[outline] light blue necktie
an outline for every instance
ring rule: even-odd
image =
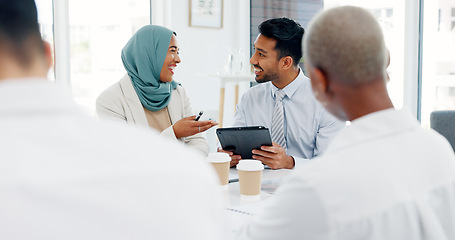
[[[271,133],[272,141],[275,142],[280,145],[284,148],[286,149],[286,143],[284,135],[284,112],[282,100],[286,95],[286,93],[282,90],[281,89],[275,92],[275,105],[272,118],[272,122]]]

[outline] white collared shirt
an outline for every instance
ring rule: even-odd
[[[312,92],[310,80],[303,75],[301,68],[299,74],[296,79],[286,86],[283,90],[286,94],[283,100],[284,114],[284,131],[287,148],[286,150],[287,154],[293,156],[297,165],[322,153],[327,147],[331,139],[337,132],[345,127],[345,123],[341,122],[325,110],[315,98]],[[243,95],[235,113],[233,127],[246,126],[264,126],[271,130],[273,110],[275,103],[274,94],[279,89],[270,82],[266,82],[258,85],[250,89]]]
[[[354,239],[371,240],[401,240],[405,239],[420,240],[455,240],[455,158],[453,150],[447,140],[435,132],[422,129],[418,122],[408,112],[389,109],[367,115],[354,121],[335,138],[325,153],[315,161],[311,161],[301,168],[296,170],[288,179],[284,181],[259,215],[241,231],[239,239],[258,239],[262,240],[273,239],[350,240]]]
[[[0,80],[0,239],[94,240],[107,239],[113,240],[128,239],[222,239],[223,211],[215,174],[203,157],[180,144],[158,136],[154,131],[147,131],[109,123],[101,124],[79,112],[65,90],[43,79]]]

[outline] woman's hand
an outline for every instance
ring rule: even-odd
[[[189,117],[183,118],[176,122],[173,126],[174,133],[176,137],[177,138],[188,137],[207,130],[214,126],[218,125],[219,124],[214,121],[210,120],[206,121],[196,121],[194,120],[196,116],[195,115]]]

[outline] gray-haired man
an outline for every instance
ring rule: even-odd
[[[314,94],[326,109],[341,120],[349,120],[352,124],[337,136],[324,154],[316,161],[311,161],[285,181],[259,216],[242,231],[240,239],[372,239],[455,239],[455,157],[450,145],[444,138],[435,132],[422,129],[414,117],[405,110],[395,110],[388,95],[386,85],[388,77],[386,70],[389,58],[380,27],[372,15],[362,9],[354,7],[341,7],[329,10],[317,16],[312,22],[304,40],[305,59]]]

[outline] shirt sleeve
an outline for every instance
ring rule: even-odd
[[[345,122],[340,121],[328,112],[324,110],[321,115],[321,119],[318,130],[316,136],[315,146],[313,156],[314,157],[321,155],[327,148],[330,142],[336,134],[346,126]]]
[[[245,101],[246,103],[245,96],[247,94],[244,94],[239,102],[236,107],[236,111],[234,117],[233,123],[233,127],[242,127],[247,126],[246,120],[246,116],[245,114],[246,110]]]
[[[294,168],[301,166],[305,164],[310,160],[308,159],[300,157],[297,157],[292,155],[292,156],[294,160]]]
[[[263,240],[282,239],[310,239],[314,240],[323,239],[327,239],[330,233],[328,229],[329,224],[323,203],[315,190],[310,185],[308,181],[303,181],[297,177],[291,177],[280,186],[273,198],[268,199],[262,210],[257,213],[238,233],[237,239],[259,239]]]

